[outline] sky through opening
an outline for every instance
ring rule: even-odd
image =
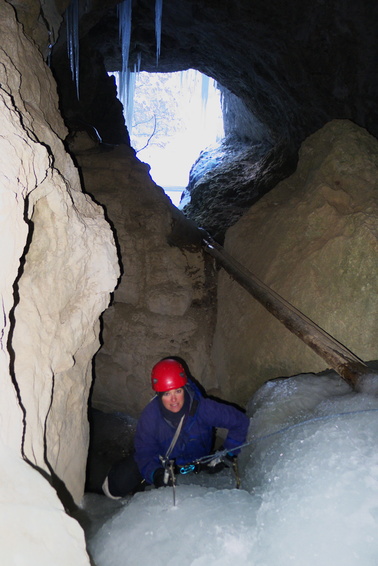
[[[130,138],[132,147],[137,151],[138,158],[151,166],[150,174],[155,182],[164,189],[175,205],[179,205],[182,192],[188,184],[190,169],[202,150],[223,138],[223,124],[220,94],[213,79],[209,79],[197,71],[191,70],[171,73],[155,73],[139,72],[135,78],[135,89],[133,99],[132,125]],[[118,81],[117,74],[112,72]]]

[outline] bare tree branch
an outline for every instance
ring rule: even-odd
[[[136,151],[136,154],[148,147],[152,138],[153,138],[156,133],[157,123],[156,115],[154,113],[153,119],[154,117],[154,126],[152,132],[148,138],[146,144],[141,148]]]

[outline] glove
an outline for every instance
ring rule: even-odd
[[[204,468],[206,472],[210,474],[214,474],[219,472],[223,470],[226,466],[227,467],[223,460],[224,456],[218,456],[218,453],[216,452],[213,459],[207,464],[206,464]]]
[[[164,487],[173,485],[171,476],[169,474],[167,485],[164,481],[165,469],[163,468],[157,468],[154,473],[153,476],[153,482],[156,488]]]
[[[221,471],[226,467],[227,467],[225,463],[222,461],[220,461],[212,465],[211,462],[207,465],[205,469],[208,474],[215,474]]]
[[[224,457],[222,458],[229,462],[233,463],[237,461],[237,459],[238,455],[234,454],[230,449],[229,453],[228,451]],[[223,445],[219,448],[219,452],[223,452],[225,449]]]

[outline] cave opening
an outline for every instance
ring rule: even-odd
[[[129,132],[131,145],[135,150],[140,160],[148,163],[151,168],[150,173],[156,183],[161,186],[174,204],[179,207],[183,191],[188,186],[190,170],[202,151],[211,146],[216,146],[224,138],[224,131],[222,105],[222,96],[216,81],[194,69],[166,73],[136,72],[130,80],[130,87],[127,93],[127,100],[123,100],[125,122]],[[118,71],[109,74],[114,76],[118,94],[120,79]]]

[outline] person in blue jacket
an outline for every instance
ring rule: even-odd
[[[141,489],[141,485],[153,485],[158,488],[172,483],[167,478],[165,463],[168,455],[178,468],[194,464],[199,458],[212,454],[215,428],[227,429],[228,433],[223,445],[230,458],[236,458],[239,452],[238,446],[245,444],[250,420],[242,411],[230,405],[206,397],[188,376],[182,363],[174,358],[164,358],[153,367],[151,375],[152,388],[156,394],[143,411],[139,419],[134,440],[135,454],[113,467],[103,484],[103,491],[110,497],[121,497]],[[211,473],[223,466],[210,467],[196,465],[197,472],[204,468]]]

